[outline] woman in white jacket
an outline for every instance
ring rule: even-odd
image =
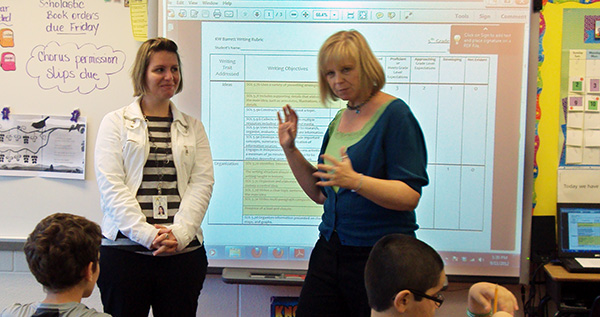
[[[107,114],[100,125],[95,152],[96,175],[101,196],[101,206],[104,214],[102,222],[103,239],[101,249],[100,265],[101,271],[98,283],[105,312],[115,316],[147,316],[151,306],[154,316],[195,316],[198,298],[206,275],[207,261],[201,226],[212,192],[214,181],[212,160],[207,136],[201,122],[179,111],[171,101],[171,97],[182,90],[180,60],[175,42],[162,38],[154,38],[143,43],[138,51],[132,73],[135,101],[127,106]]]

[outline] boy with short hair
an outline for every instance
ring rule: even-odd
[[[38,282],[42,284],[47,295],[43,301],[26,304],[15,304],[5,309],[0,316],[5,317],[37,316],[78,317],[109,317],[111,316],[88,308],[81,303],[81,299],[90,296],[95,286],[99,273],[99,249],[102,237],[100,227],[95,223],[83,217],[64,213],[56,213],[43,219],[28,237],[24,249],[29,268]]]
[[[410,236],[401,234],[390,234],[380,239],[374,246],[369,256],[365,270],[365,283],[372,317],[402,316],[407,317],[425,317],[434,316],[437,309],[442,305],[444,298],[441,292],[446,283],[443,260],[435,250],[424,242]],[[516,297],[508,290],[496,284],[481,282],[473,285],[470,290],[466,316],[486,317],[492,315],[492,301],[497,292],[497,307],[499,311],[493,317],[512,316],[518,308]]]

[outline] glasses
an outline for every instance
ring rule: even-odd
[[[434,296],[428,295],[423,292],[411,289],[406,289],[408,290],[415,295],[418,296],[434,301],[436,306],[439,308],[443,303],[445,299],[443,295],[439,293]]]

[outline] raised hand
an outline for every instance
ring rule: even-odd
[[[279,140],[280,144],[284,151],[294,149],[295,147],[295,139],[297,135],[297,128],[298,118],[296,113],[288,104],[283,107],[281,112],[284,114],[284,119],[279,112],[277,112],[278,122],[279,122],[278,131]]]

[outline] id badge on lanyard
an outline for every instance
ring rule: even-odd
[[[167,196],[165,195],[154,195],[153,197],[152,195],[153,209],[153,218],[156,219],[166,219],[168,218],[167,205]]]

